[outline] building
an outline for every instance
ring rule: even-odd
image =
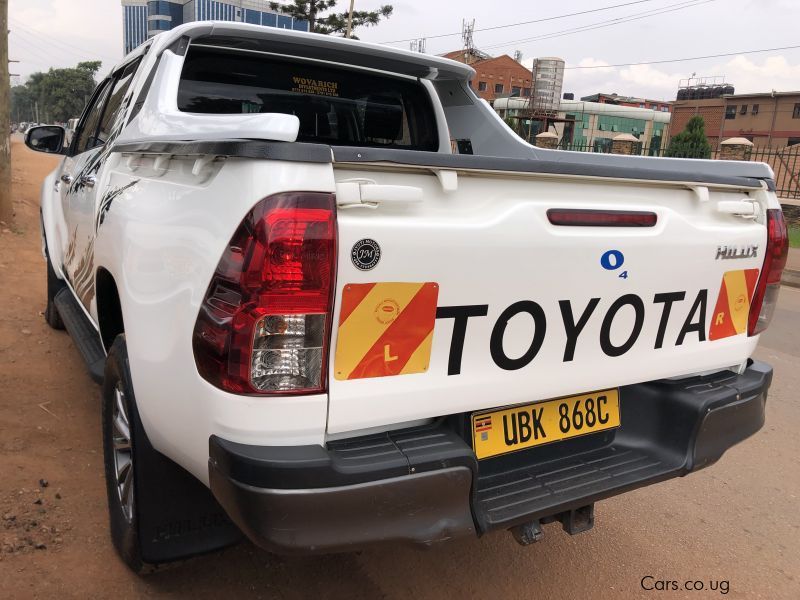
[[[477,50],[458,50],[442,55],[444,57],[471,65],[476,70],[476,77],[470,84],[478,96],[492,103],[496,98],[501,97],[515,96],[528,97],[531,93],[532,74],[528,69],[508,55],[492,57]]]
[[[470,65],[481,61],[491,59],[491,56],[481,51],[474,48],[467,49],[456,50],[446,53],[440,56]]]
[[[136,48],[150,37],[173,28],[184,23],[207,20],[217,20],[232,21],[304,31],[309,31],[308,22],[284,15],[270,9],[268,0],[122,0],[123,12],[123,43],[125,55]]]
[[[532,69],[533,80],[532,103],[533,110],[548,111],[558,110],[562,92],[565,63],[563,59],[555,57],[534,58]]]
[[[661,155],[666,144],[671,113],[658,110],[624,106],[605,103],[570,100],[561,100],[558,107],[557,118],[551,120],[547,130],[555,132],[559,137],[559,147],[566,149],[587,150],[598,152],[609,152],[613,138],[623,133],[631,134],[642,143],[643,153],[653,156]],[[532,138],[538,133],[537,122],[528,120],[529,111],[526,100],[517,98],[504,98],[495,100],[494,107],[502,119],[519,121],[517,130],[522,132],[524,137]]]
[[[598,93],[582,97],[581,100],[591,102],[638,108],[643,108],[665,112],[670,112],[671,103],[667,101],[655,100],[629,96],[621,96],[615,93],[610,94]]]
[[[698,98],[677,100],[673,102],[673,116],[669,135],[674,135],[683,130],[691,117],[698,115],[704,117],[706,134],[712,147],[717,149],[720,142],[728,138],[741,137],[748,139],[757,147],[781,148],[800,144],[800,91],[792,92],[771,92],[765,93],[724,95],[714,98]]]

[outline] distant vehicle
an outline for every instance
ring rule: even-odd
[[[132,570],[217,549],[245,535],[264,548],[284,553],[349,551],[375,541],[426,545],[508,529],[523,546],[542,538],[542,524],[557,520],[570,535],[594,526],[594,502],[707,467],[763,425],[772,367],[751,357],[774,312],[788,250],[787,232],[769,165],[751,162],[674,159],[558,151],[533,147],[520,139],[470,87],[473,67],[439,57],[346,39],[238,23],[185,24],[142,45],[99,83],[68,147],[64,147],[64,129],[53,125],[31,129],[25,141],[32,149],[64,156],[42,185],[41,214],[47,275],[46,322],[68,330],[95,380],[101,383],[103,446],[112,542]],[[661,506],[684,502],[675,484]]]
[[[71,143],[80,118],[73,118],[69,119],[65,127],[65,146],[69,146]]]

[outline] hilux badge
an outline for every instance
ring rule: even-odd
[[[740,259],[753,258],[757,257],[758,245],[749,245],[747,246],[718,246],[716,256],[717,260],[724,259]]]

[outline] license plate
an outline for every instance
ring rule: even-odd
[[[540,445],[619,427],[620,423],[619,406],[619,394],[616,388],[601,391],[524,405],[490,412],[472,414],[473,447],[478,460],[517,451]]]

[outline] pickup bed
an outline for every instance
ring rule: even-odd
[[[524,545],[542,538],[541,524],[558,519],[570,534],[591,528],[595,501],[706,467],[762,426],[772,368],[750,358],[774,308],[787,251],[786,229],[768,166],[754,163],[615,156],[537,149],[520,140],[470,88],[473,68],[453,61],[345,39],[238,24],[212,22],[186,25],[156,37],[130,55],[98,86],[67,148],[59,127],[34,127],[25,138],[32,149],[65,154],[42,188],[43,247],[48,267],[48,323],[69,331],[102,389],[105,461],[112,538],[124,561],[135,570],[230,545],[243,535],[276,552],[334,552],[378,542],[433,543],[507,528]]]

